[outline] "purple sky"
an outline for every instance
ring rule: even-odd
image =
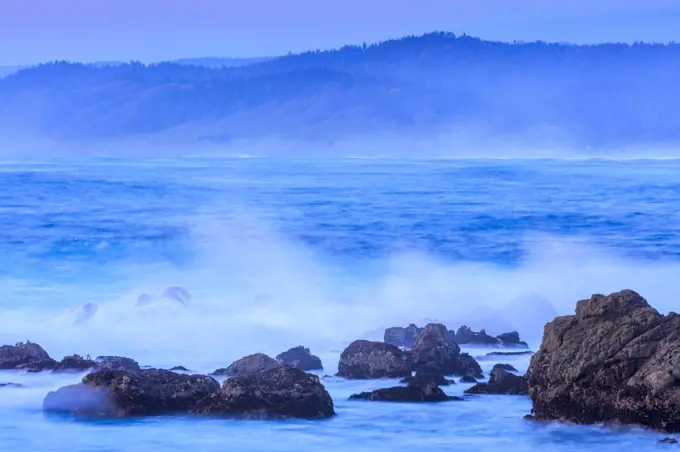
[[[220,56],[225,57],[267,56],[318,48],[331,48],[350,43],[370,42],[438,30],[466,33],[490,39],[509,40],[537,40],[583,42],[619,41],[680,41],[680,0],[327,0],[0,0],[0,65],[28,64],[57,59],[88,61],[136,60],[153,61],[186,57]]]

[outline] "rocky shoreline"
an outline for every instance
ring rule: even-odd
[[[462,327],[455,334],[444,325],[433,323],[420,327],[414,325],[386,329],[384,342],[357,340],[348,345],[341,353],[336,377],[353,380],[400,379],[400,385],[361,392],[349,398],[356,401],[421,403],[462,401],[487,395],[530,397],[533,409],[527,419],[585,424],[604,423],[635,424],[666,432],[680,432],[680,316],[674,313],[660,315],[636,292],[626,290],[578,301],[574,315],[559,317],[546,325],[540,349],[532,356],[527,374],[521,376],[514,367],[503,362],[503,358],[528,355],[529,351],[494,351],[476,359],[461,351],[457,338],[473,338],[479,342],[495,340],[522,345],[518,333],[509,333],[494,337]],[[74,355],[56,361],[38,344],[28,342],[0,347],[0,369],[30,372],[88,372],[79,383],[63,387],[46,395],[43,410],[86,415],[118,417],[175,414],[254,419],[325,419],[335,415],[334,402],[319,377],[309,371],[323,370],[322,361],[303,346],[294,347],[273,358],[261,353],[246,356],[208,375],[193,374],[181,366],[168,370],[141,367],[134,359],[113,356],[85,357]],[[474,385],[466,389],[462,398],[449,396],[440,388],[456,384],[456,380]],[[486,381],[478,360],[483,361],[497,360]],[[229,377],[221,385],[213,376]],[[21,387],[4,382],[0,387]]]

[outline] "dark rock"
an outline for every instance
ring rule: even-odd
[[[466,326],[461,326],[456,333],[455,338],[456,343],[460,345],[470,345],[493,346],[499,346],[502,342],[497,338],[488,335],[483,329],[479,332],[475,332]]]
[[[140,368],[139,364],[134,360],[130,358],[125,357],[113,356],[100,356],[95,359],[98,369],[123,370],[139,370]]]
[[[238,376],[249,376],[281,366],[277,361],[266,355],[261,353],[258,353],[246,356],[234,362],[226,368],[215,370],[212,375],[237,377]]]
[[[479,383],[465,391],[466,394],[492,394],[515,395],[528,395],[528,389],[527,378],[518,376],[510,373],[500,367],[495,367],[491,373],[488,383]]]
[[[497,364],[493,367],[492,371],[498,368],[502,369],[509,372],[517,372],[517,369],[511,365],[507,364]]]
[[[459,361],[460,353],[460,348],[454,343],[450,343],[447,339],[447,330],[445,326],[440,324],[428,324],[422,330],[412,350],[413,354],[413,370],[419,373],[431,373],[449,375],[460,372],[460,365]]]
[[[462,376],[459,381],[461,382],[459,383],[471,383],[476,384],[477,382],[477,380],[473,377],[469,375]]]
[[[455,400],[461,400],[460,398],[447,396],[436,384],[421,386],[408,386],[406,387],[400,386],[375,390],[371,392],[364,392],[350,396],[350,400],[361,400],[391,402],[439,402]]]
[[[388,344],[409,349],[413,347],[422,329],[414,324],[411,324],[406,327],[394,327],[386,329],[384,335],[384,342]]]
[[[356,379],[401,378],[411,376],[412,358],[410,353],[403,351],[396,346],[388,344],[363,340],[358,340],[353,342],[342,352],[339,363],[337,375],[345,378]]]
[[[511,352],[490,352],[483,356],[478,356],[476,359],[485,361],[490,360],[495,360],[502,357],[507,357],[526,356],[535,354],[531,351],[516,351]]]
[[[508,333],[504,333],[496,337],[500,340],[501,345],[505,347],[528,348],[528,344],[520,339],[519,333],[515,332]]]
[[[97,363],[89,359],[76,354],[76,355],[67,356],[62,359],[52,370],[53,373],[78,372],[83,372],[88,370],[97,367]]]
[[[291,418],[314,419],[327,418],[335,415],[333,401],[318,377],[289,366],[280,366],[253,375],[237,377],[226,380],[219,391],[201,400],[194,409],[193,413],[232,417],[239,417],[263,419]]]
[[[15,383],[0,383],[0,388],[25,388],[25,386],[21,384]]]
[[[24,343],[20,342],[15,345],[6,345],[0,346],[0,370],[24,370],[30,372],[38,372],[51,369],[56,365],[56,361],[50,357],[46,351],[38,344],[28,341]]]
[[[276,360],[279,364],[292,366],[304,371],[323,370],[323,367],[320,358],[311,354],[310,350],[302,346],[298,346],[291,349],[276,356]]]
[[[81,414],[119,417],[132,416],[188,413],[200,400],[219,390],[219,384],[211,377],[200,375],[182,375],[171,371],[158,369],[120,370],[102,369],[86,375],[80,384],[67,386],[49,393],[45,399],[43,406],[45,410]]]
[[[668,437],[658,441],[660,442],[658,443],[667,444],[678,444],[679,442],[677,439]]]
[[[175,366],[170,369],[170,371],[181,372],[189,372],[190,370],[183,366]]]
[[[466,353],[461,353],[458,359],[458,367],[454,375],[465,377],[466,376],[470,376],[476,379],[483,379],[484,375],[482,370],[480,366],[477,362],[473,357]]]
[[[522,418],[527,421],[535,421],[536,419],[537,418],[533,415],[529,414],[526,415]]]
[[[444,375],[438,374],[418,374],[415,376],[406,377],[399,382],[404,383],[410,386],[414,386],[419,387],[431,385],[433,384],[437,386],[448,386],[455,383],[455,381],[446,379]]]
[[[680,432],[680,316],[674,313],[664,316],[651,307],[646,300],[634,291],[624,290],[607,296],[598,294],[577,303],[575,315],[559,317],[546,325],[540,350],[532,357],[529,373],[529,383],[534,415],[540,420],[558,420],[586,424],[609,422],[643,425],[665,431]]]

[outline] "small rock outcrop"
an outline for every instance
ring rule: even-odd
[[[25,388],[25,386],[21,384],[15,383],[11,383],[0,383],[0,388]]]
[[[598,294],[577,303],[575,315],[559,317],[546,325],[540,350],[532,357],[529,372],[529,390],[533,405],[533,413],[539,421],[556,419],[583,424],[614,422],[626,424],[638,424],[664,431],[680,432],[680,315],[673,313],[664,316],[651,307],[646,300],[634,291],[625,290],[607,295]]]
[[[53,374],[54,373],[79,372],[83,372],[97,367],[97,363],[88,358],[85,358],[81,356],[76,354],[76,355],[67,356],[62,359],[52,370]]]
[[[421,386],[400,386],[380,389],[369,392],[364,392],[350,396],[350,400],[363,400],[383,402],[441,402],[455,400],[461,400],[460,398],[448,396],[435,384]]]
[[[483,328],[480,332],[476,332],[467,326],[461,326],[457,331],[455,335],[455,341],[460,345],[469,345],[492,346],[496,346],[500,345],[500,340],[487,334]]]
[[[439,374],[448,375],[455,374],[460,372],[460,365],[459,361],[460,353],[460,348],[455,343],[451,343],[447,338],[447,330],[445,326],[440,324],[428,324],[422,330],[412,350],[413,354],[413,369],[418,373]]]
[[[30,372],[38,372],[51,369],[56,365],[56,361],[50,357],[48,353],[38,344],[27,341],[25,342],[20,342],[15,345],[6,345],[0,346],[0,370],[24,370]]]
[[[175,366],[168,370],[171,370],[169,371],[182,372],[189,372],[190,370],[183,366]]]
[[[496,360],[503,357],[512,357],[525,356],[529,356],[535,353],[531,351],[514,351],[512,352],[490,352],[485,355],[476,357],[477,360],[481,360],[485,361],[492,360]]]
[[[455,381],[446,379],[444,375],[438,374],[418,374],[415,376],[406,377],[399,382],[404,383],[409,386],[413,386],[420,387],[431,385],[433,384],[437,386],[448,386],[456,383]]]
[[[527,378],[518,376],[510,373],[501,367],[494,367],[491,373],[488,383],[479,383],[465,391],[466,394],[487,394],[510,395],[528,395],[528,387]]]
[[[307,419],[321,419],[335,415],[333,401],[318,377],[289,366],[280,366],[249,376],[236,377],[226,380],[220,390],[201,400],[192,411],[197,414],[231,417],[262,419],[296,418]]]
[[[323,370],[322,361],[316,356],[311,354],[310,350],[302,346],[298,346],[291,349],[276,356],[276,360],[279,364],[292,366],[304,371]]]
[[[212,375],[221,376],[228,376],[232,377],[249,376],[281,366],[278,362],[267,355],[260,353],[256,353],[242,358],[234,362],[225,368],[219,369],[213,372]]]
[[[171,371],[156,369],[126,370],[116,370],[104,369],[86,375],[80,384],[66,386],[47,394],[43,404],[44,410],[49,411],[114,417],[118,417],[189,413],[198,402],[219,390],[219,383],[210,377],[201,375],[182,375]]]
[[[513,366],[509,364],[497,364],[493,366],[492,372],[492,374],[494,369],[502,369],[509,372],[517,372],[517,369]]]
[[[466,383],[470,384],[470,383],[474,384],[479,383],[476,381],[478,380],[473,377],[469,375],[464,375],[466,376],[461,377],[459,381],[461,383]]]
[[[356,379],[401,378],[411,376],[412,358],[409,352],[402,351],[399,347],[381,342],[375,342],[364,340],[353,341],[342,353],[339,362],[337,375],[345,378]]]
[[[130,358],[117,356],[98,356],[95,360],[98,369],[121,370],[139,370],[140,366],[138,362]]]
[[[422,329],[414,324],[411,324],[406,327],[395,327],[387,328],[384,333],[384,343],[409,349],[413,347]]]
[[[465,377],[465,376],[469,376],[475,379],[483,379],[484,375],[480,365],[472,356],[466,353],[461,353],[458,359],[458,368],[454,375]]]
[[[500,340],[500,344],[504,347],[513,348],[528,348],[528,344],[525,342],[520,340],[519,332],[513,331],[515,332],[504,333],[496,337]]]

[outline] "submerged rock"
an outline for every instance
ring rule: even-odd
[[[30,372],[38,372],[51,369],[56,365],[56,361],[50,357],[48,353],[38,344],[27,341],[25,342],[20,342],[15,345],[6,345],[0,346],[0,370],[24,370]]]
[[[406,327],[395,327],[387,328],[384,333],[384,342],[388,344],[409,349],[413,347],[422,329],[414,324],[411,324]]]
[[[558,317],[546,325],[540,350],[532,357],[529,373],[529,383],[534,415],[540,420],[556,419],[585,424],[604,422],[616,422],[626,424],[638,424],[666,431],[680,431],[680,315],[674,313],[664,316],[651,307],[646,300],[634,291],[626,290],[606,295],[597,294],[577,303],[575,315]]]
[[[380,389],[369,392],[364,392],[350,396],[350,400],[361,400],[390,402],[441,402],[455,400],[461,400],[460,398],[448,396],[435,384],[420,386],[400,386]]]
[[[47,411],[68,412],[70,413],[117,417],[182,413],[189,413],[197,403],[219,389],[219,384],[211,377],[200,375],[182,375],[171,371],[156,369],[126,370],[116,370],[104,369],[86,375],[80,384],[63,387],[47,394],[42,407]]]
[[[241,376],[249,376],[281,366],[277,361],[266,355],[261,353],[256,353],[242,358],[234,362],[226,368],[218,369],[212,373],[212,375],[236,377]]]
[[[126,370],[139,370],[140,366],[137,361],[130,358],[117,356],[100,356],[95,359],[98,369]]]
[[[478,383],[464,392],[467,394],[487,394],[510,395],[528,395],[528,387],[527,378],[518,376],[511,373],[501,367],[494,367],[491,373],[488,383]]]
[[[485,354],[487,355],[479,356],[475,359],[484,361],[491,360],[495,360],[502,357],[510,357],[527,356],[535,354],[533,351],[514,351],[512,352],[492,352]]]
[[[323,370],[323,367],[320,358],[311,354],[310,350],[302,346],[298,346],[291,349],[276,356],[276,360],[279,364],[292,366],[304,371],[319,370]]]
[[[289,366],[280,366],[253,375],[237,377],[226,380],[220,390],[201,400],[192,411],[197,414],[264,419],[291,418],[314,419],[328,418],[335,415],[333,401],[318,377]]]
[[[76,355],[67,356],[62,359],[52,370],[53,373],[78,372],[83,372],[92,369],[96,368],[98,366],[96,362],[89,359],[76,354]]]
[[[356,379],[399,378],[411,376],[412,359],[410,353],[403,351],[396,346],[388,344],[363,340],[353,341],[342,353],[339,362],[337,375],[345,378]]]
[[[455,343],[451,343],[447,338],[447,330],[445,326],[440,324],[428,324],[422,330],[412,350],[413,354],[413,370],[420,373],[434,373],[446,375],[454,374],[460,372],[460,348]]]
[[[439,386],[448,386],[455,383],[455,381],[446,379],[444,375],[438,374],[418,374],[415,376],[406,377],[399,382],[404,383],[410,386],[415,386],[419,387],[431,385],[433,384]]]
[[[25,386],[21,384],[8,382],[10,383],[0,383],[0,388],[25,388]]]

